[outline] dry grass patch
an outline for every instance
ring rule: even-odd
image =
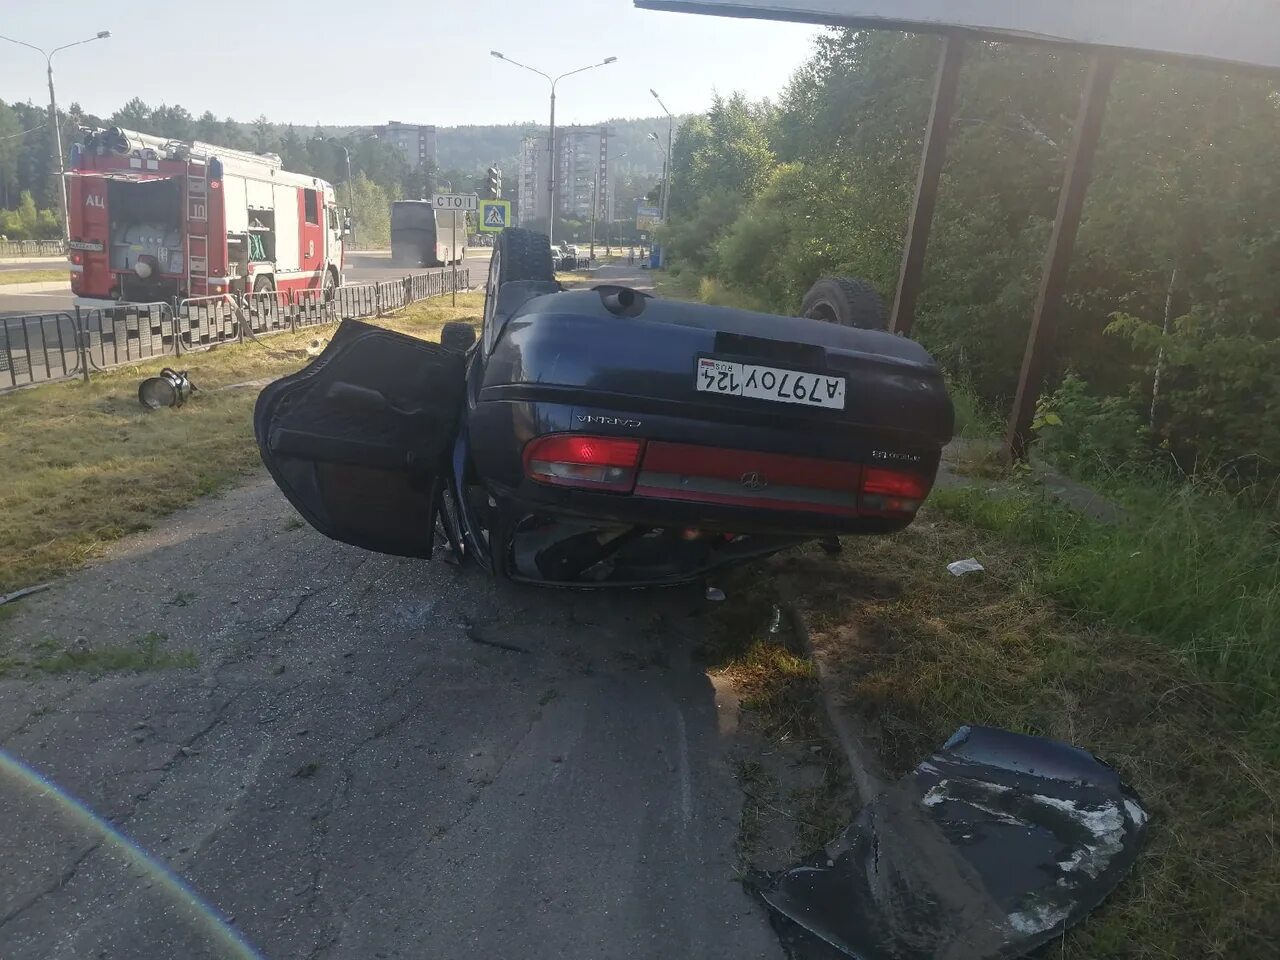
[[[0,395],[0,541],[0,593],[55,577],[81,565],[118,537],[144,529],[166,514],[255,471],[260,463],[252,432],[251,415],[258,387],[218,388],[289,374],[309,361],[304,348],[314,338],[328,338],[334,327],[320,327],[206,351],[142,363],[95,375],[90,383],[62,382]],[[444,300],[425,301],[375,323],[425,339],[438,339],[442,324],[453,319],[479,323],[483,294],[459,295],[457,309]],[[199,391],[180,409],[145,412],[136,401],[137,383],[168,365],[188,370]]]
[[[4,270],[0,271],[0,286],[36,282],[42,282],[63,281],[70,285],[69,273],[66,267],[60,268],[36,269]]]

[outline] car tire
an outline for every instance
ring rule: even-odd
[[[516,281],[538,281],[549,282],[554,280],[554,272],[551,260],[549,243],[547,235],[524,229],[509,228],[500,233],[495,248],[495,254],[500,261],[501,283]]]
[[[872,284],[857,278],[822,278],[813,284],[803,298],[801,309],[801,316],[850,327],[871,330],[886,330],[888,325],[887,314],[883,300]]]
[[[444,324],[442,329],[440,343],[444,348],[465,354],[476,341],[477,337],[475,329],[471,324],[460,321],[451,321]]]
[[[551,282],[555,280],[549,241],[545,234],[518,228],[508,228],[499,233],[493,248],[485,290],[484,327],[487,335],[494,317],[499,292],[504,284],[515,281],[528,281]],[[486,339],[486,349],[490,348]]]

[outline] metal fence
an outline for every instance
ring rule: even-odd
[[[20,241],[0,240],[0,257],[25,257],[60,256],[66,252],[62,240],[38,241]]]
[[[443,271],[392,280],[339,286],[328,296],[322,291],[266,291],[243,296],[225,295],[95,309],[82,309],[0,318],[0,391],[79,375],[87,381],[92,371],[164,356],[177,356],[223,344],[349,319],[379,316],[422,300],[453,293],[453,272]],[[456,272],[459,292],[471,288],[468,269]]]

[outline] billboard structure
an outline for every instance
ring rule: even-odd
[[[709,14],[921,32],[952,32],[961,29],[980,39],[1048,41],[1083,46],[1113,48],[1130,55],[1203,59],[1238,65],[1280,69],[1280,15],[1275,0],[1127,0],[869,0],[635,0],[638,7]]]
[[[661,209],[656,206],[649,205],[642,201],[637,204],[636,225],[638,230],[646,232],[652,231],[661,223],[662,215]]]
[[[634,0],[639,8],[937,34],[943,36],[912,214],[909,223],[890,329],[905,334],[911,331],[967,40],[1064,44],[1092,54],[1058,201],[1058,206],[1006,438],[1006,451],[1012,459],[1024,456],[1056,326],[1115,67],[1122,57],[1192,60],[1220,66],[1280,71],[1280,3],[1275,0],[1074,0]]]

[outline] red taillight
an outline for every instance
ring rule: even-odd
[[[630,491],[634,486],[644,441],[635,439],[572,434],[556,434],[536,438],[525,447],[524,455],[525,471],[530,478],[544,483],[612,491]]]
[[[926,478],[918,474],[881,468],[866,468],[862,474],[860,505],[863,512],[903,515],[912,515],[918,510],[929,491],[930,485]]]
[[[79,265],[83,264],[84,257],[82,253],[78,251],[73,251],[70,256],[70,262],[73,264]]]

